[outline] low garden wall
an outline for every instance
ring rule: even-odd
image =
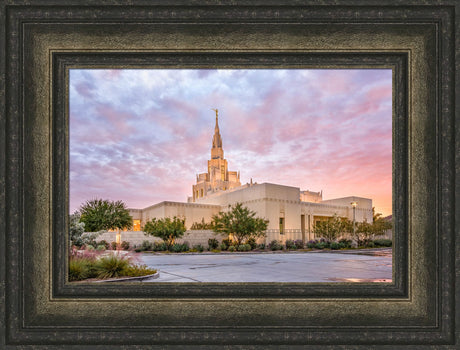
[[[195,245],[200,244],[205,247],[209,246],[208,245],[208,239],[213,238],[218,239],[220,243],[225,236],[214,234],[212,230],[187,230],[182,238],[177,240],[176,243],[181,243],[188,242],[191,247]],[[149,235],[145,235],[143,231],[121,231],[121,241],[125,241],[129,242],[131,247],[141,245],[143,241],[156,242],[160,242],[163,240]],[[116,232],[105,232],[96,238],[96,241],[106,240],[109,243],[116,241]]]
[[[208,240],[211,238],[215,238],[220,242],[227,237],[224,235],[217,235],[211,230],[187,230],[182,238],[175,242],[180,243],[188,242],[191,247],[200,244],[204,247],[208,247]],[[267,246],[272,240],[277,240],[283,243],[287,240],[295,241],[303,238],[300,230],[286,230],[285,234],[281,235],[275,230],[272,231],[274,232],[268,231],[266,237],[258,239],[256,243],[265,243]],[[129,242],[131,247],[137,246],[141,245],[143,241],[148,241],[152,243],[157,242],[162,242],[162,240],[153,236],[145,235],[143,231],[121,231],[121,241],[125,241]],[[96,241],[106,240],[109,243],[116,241],[116,232],[105,232],[96,238]],[[373,238],[387,238],[391,239],[391,234]],[[306,241],[308,241],[308,234],[306,234]]]

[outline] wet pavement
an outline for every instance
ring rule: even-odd
[[[223,253],[217,254],[211,253],[183,254],[153,254],[145,253],[140,256],[140,263],[145,264],[160,271],[159,279],[146,280],[142,282],[288,282],[392,282],[392,250],[387,249],[294,252],[240,253]]]

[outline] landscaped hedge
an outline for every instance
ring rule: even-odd
[[[392,240],[388,239],[377,239],[373,241],[375,245],[375,246],[386,247],[391,247],[392,245]]]

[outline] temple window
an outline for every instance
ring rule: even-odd
[[[285,222],[284,218],[279,218],[279,228],[280,234],[284,234],[284,230]]]

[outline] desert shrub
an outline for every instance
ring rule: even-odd
[[[340,239],[338,243],[340,244],[342,248],[351,248],[352,242],[353,241],[348,239],[342,238],[344,239]]]
[[[178,243],[175,243],[175,244],[171,246],[169,250],[172,252],[176,252],[177,253],[181,252],[185,252],[189,250],[190,248],[187,242],[186,242],[182,244]]]
[[[215,249],[219,246],[219,244],[218,240],[214,238],[210,238],[209,240],[208,238],[208,249],[209,251]]]
[[[110,249],[110,245],[107,241],[103,240],[102,240],[98,242],[97,241],[97,246],[104,245],[104,246],[106,250],[109,249]]]
[[[304,244],[302,240],[295,240],[294,243],[297,249],[302,249],[304,248]]]
[[[385,247],[389,247],[392,246],[392,240],[388,239],[377,239],[373,241],[375,246]]]
[[[222,242],[224,244],[228,247],[232,245],[232,240],[230,239],[223,239]]]
[[[146,240],[144,240],[140,246],[141,251],[145,251],[152,250],[152,243],[150,241]]]
[[[297,249],[296,245],[295,245],[294,241],[290,240],[286,240],[285,243],[286,249],[293,249],[293,250]]]
[[[156,270],[149,268],[145,265],[132,265],[129,259],[115,254],[111,254],[97,259],[97,254],[93,253],[92,254],[86,253],[87,254],[71,256],[69,260],[69,281],[77,281],[96,277],[101,279],[125,276],[136,277],[155,273]]]
[[[95,250],[94,246],[92,245],[87,245],[85,249],[89,251]]]
[[[98,251],[105,251],[106,249],[105,245],[98,245],[96,249]]]
[[[251,246],[248,244],[241,244],[243,245],[239,245],[237,249],[239,251],[249,251],[251,250]]]
[[[251,248],[251,250],[256,249],[257,247],[256,239],[253,237],[251,237],[247,240],[246,244],[249,244]]]
[[[283,248],[283,246],[279,241],[275,240],[272,240],[274,241],[271,241],[269,245],[269,249],[273,251],[280,250],[284,249]]]
[[[223,252],[224,251],[228,249],[227,245],[225,243],[221,243],[220,248]]]
[[[193,247],[196,251],[201,252],[205,251],[204,250],[204,247],[200,244],[196,244],[198,245],[194,245]]]
[[[309,248],[314,248],[315,246],[318,242],[317,240],[309,240],[306,245],[308,249]]]
[[[265,243],[262,243],[257,245],[257,249],[264,250],[265,250]]]
[[[324,244],[324,248],[330,248],[330,241],[326,240],[325,238],[321,238],[320,240],[321,241],[319,242]]]
[[[124,276],[133,277],[137,277],[144,276],[156,273],[158,271],[150,268],[146,265],[129,265],[123,269],[121,273]]]
[[[178,253],[182,251],[182,245],[177,243],[176,243],[172,245],[171,245],[168,250],[171,252],[173,252]]]
[[[69,281],[77,281],[93,277],[94,273],[92,267],[93,259],[85,257],[71,257],[69,260]]]
[[[374,244],[373,243],[372,240],[368,238],[366,238],[364,239],[359,242],[359,246],[364,247],[370,247],[370,243]]]
[[[325,242],[319,242],[315,244],[314,248],[319,249],[323,249],[327,247],[327,243]]]
[[[208,223],[205,222],[204,219],[203,217],[201,222],[195,222],[191,225],[190,230],[208,230],[212,229],[212,222]]]
[[[128,250],[130,247],[130,243],[127,241],[122,241],[121,244],[121,248],[124,250]]]
[[[111,247],[112,250],[117,250],[117,246],[118,246],[117,242],[111,242],[110,246],[111,244]]]
[[[228,247],[228,251],[232,252],[236,251],[236,247],[232,245]]]
[[[96,271],[97,277],[102,279],[119,277],[123,275],[123,270],[129,266],[129,260],[116,254],[112,254],[99,258],[94,265]]]
[[[369,241],[367,244],[367,247],[372,248],[374,248],[375,245],[373,241]]]
[[[340,244],[336,242],[332,242],[330,245],[330,249],[335,250],[341,249],[340,248]]]
[[[167,251],[168,249],[167,243],[163,242],[155,242],[152,247],[151,249],[154,251]]]

